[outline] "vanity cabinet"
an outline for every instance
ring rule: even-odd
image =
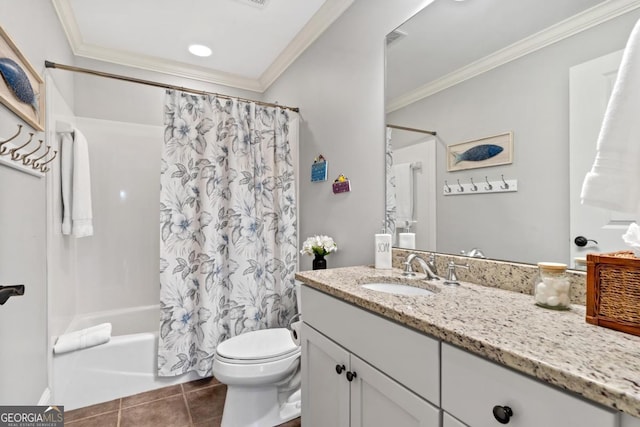
[[[505,424],[516,427],[618,427],[619,412],[586,401],[535,380],[531,378],[447,344],[442,343],[442,409],[470,427],[493,427]],[[502,423],[497,420],[502,419]]]
[[[439,342],[409,329],[304,286],[302,292],[303,324],[301,333],[302,345],[302,422],[304,427],[389,427],[440,427],[439,392]]]

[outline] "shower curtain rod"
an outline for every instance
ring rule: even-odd
[[[420,133],[429,134],[435,136],[437,135],[437,132],[433,131],[424,130],[420,129],[401,126],[397,125],[387,124],[386,126],[390,128],[402,130],[411,131]]]
[[[178,90],[180,91],[203,95],[213,95],[227,99],[237,99],[242,101],[253,102],[257,104],[274,107],[278,107],[296,112],[300,112],[298,107],[290,107],[282,105],[249,99],[248,98],[236,97],[218,93],[199,90],[147,80],[130,77],[116,74],[108,73],[90,69],[60,64],[45,60],[45,67],[83,73],[97,76],[146,85],[168,89]]]

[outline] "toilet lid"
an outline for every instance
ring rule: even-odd
[[[284,355],[296,351],[298,348],[294,342],[288,329],[284,328],[275,328],[255,331],[244,333],[229,339],[221,343],[217,347],[217,354],[226,358],[240,360],[250,360],[267,359]]]

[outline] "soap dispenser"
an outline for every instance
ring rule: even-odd
[[[375,235],[375,269],[392,269],[392,238],[391,234],[386,233],[386,229],[383,222],[383,226],[381,232]]]

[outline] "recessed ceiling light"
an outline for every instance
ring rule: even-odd
[[[202,57],[207,57],[211,55],[212,51],[209,47],[202,45],[197,44],[193,44],[188,47],[189,52],[193,54],[194,55]]]

